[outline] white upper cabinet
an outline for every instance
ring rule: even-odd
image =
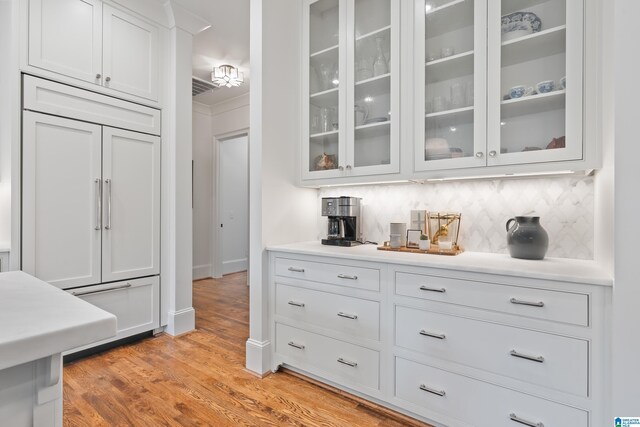
[[[303,21],[303,120],[302,179],[307,180],[399,173],[399,31],[400,9],[399,2],[388,0],[306,0]]]
[[[107,5],[97,0],[29,0],[29,42],[28,61],[29,65],[113,89],[125,93],[156,101],[158,100],[158,59],[159,53],[158,28],[148,23]]]
[[[582,0],[502,0],[489,2],[489,39],[488,160],[488,165],[502,165],[583,159],[582,119],[583,115],[583,37],[584,5]]]
[[[415,4],[416,51],[415,72],[416,79],[415,112],[415,171],[424,171],[485,166],[486,130],[486,53],[487,41],[486,30],[487,8],[486,0],[443,0],[433,1],[417,0]]]
[[[31,0],[29,6],[29,64],[41,68],[46,69],[78,79],[99,84],[102,67],[102,3],[98,0]]]
[[[158,81],[158,28],[109,6],[104,4],[103,13],[103,61],[104,85],[113,89],[150,99],[157,99]]]

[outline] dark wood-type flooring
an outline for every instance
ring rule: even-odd
[[[219,280],[212,279],[194,282],[194,305],[196,312],[196,331],[177,337],[164,334],[71,362],[64,367],[64,426],[324,426],[389,426],[424,425],[367,404],[358,399],[336,393],[286,372],[279,372],[260,379],[244,370],[245,342],[248,337],[248,290],[245,273],[236,273]]]

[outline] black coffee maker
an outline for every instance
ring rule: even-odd
[[[353,246],[361,244],[360,221],[361,223],[361,198],[342,196],[340,197],[328,197],[322,199],[322,216],[328,216],[328,224],[327,239],[322,239],[321,243],[326,245],[343,246]]]

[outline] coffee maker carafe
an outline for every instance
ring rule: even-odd
[[[341,197],[330,197],[322,199],[322,215],[328,217],[328,222],[327,239],[322,239],[321,243],[326,245],[347,246],[354,246],[360,244],[361,237],[360,232],[360,210],[361,198],[343,196]]]

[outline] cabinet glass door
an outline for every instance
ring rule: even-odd
[[[349,29],[347,37],[349,49],[348,54],[349,59],[348,68],[351,81],[347,104],[354,113],[348,112],[347,128],[354,131],[349,136],[346,170],[355,175],[399,172],[398,128],[399,108],[399,24],[399,7],[390,0],[355,0],[349,4]]]
[[[304,36],[304,54],[306,58],[303,72],[309,76],[304,93],[308,94],[308,101],[304,106],[305,127],[308,140],[303,149],[303,162],[307,164],[305,178],[316,178],[340,176],[339,168],[344,160],[344,148],[341,142],[343,133],[340,106],[345,104],[341,100],[344,95],[340,78],[345,75],[343,56],[347,53],[340,42],[340,36],[346,10],[339,0],[308,1],[304,28],[309,29]]]
[[[583,4],[581,0],[503,0],[490,5],[489,14],[489,62],[491,66],[489,84],[490,99],[489,136],[489,165],[528,163],[582,159],[582,54]]]
[[[424,87],[424,94],[416,97],[416,107],[417,116],[415,168],[419,171],[485,166],[486,130],[485,86],[486,66],[486,2],[482,0],[421,0],[416,3],[416,27],[419,33],[416,42],[416,47],[419,54],[416,69],[419,87]]]

